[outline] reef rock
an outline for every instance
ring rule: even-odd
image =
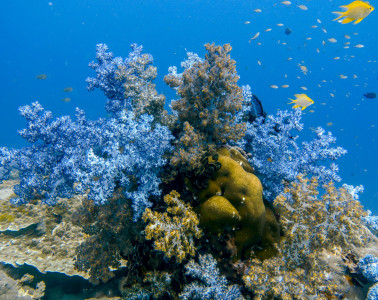
[[[13,191],[13,186],[18,182],[15,180],[4,181],[0,186],[0,262],[12,265],[16,267],[24,264],[32,266],[38,269],[41,273],[52,272],[58,272],[63,273],[69,276],[77,275],[88,279],[88,274],[74,270],[74,265],[75,249],[84,239],[84,235],[81,228],[72,224],[72,215],[75,210],[81,203],[81,199],[77,198],[67,199],[60,199],[56,206],[49,206],[38,201],[17,206],[11,205],[9,201],[14,196]]]

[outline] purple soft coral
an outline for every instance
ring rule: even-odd
[[[113,52],[107,52],[108,48],[107,44],[96,44],[96,56],[97,62],[93,61],[88,65],[96,71],[96,77],[88,77],[86,80],[88,84],[88,90],[93,90],[98,87],[105,95],[108,99],[105,109],[110,113],[115,113],[120,111],[123,109],[131,109],[131,103],[124,96],[125,90],[124,85],[125,81],[119,78],[115,72],[121,68],[128,68],[128,64],[140,57],[143,49],[143,47],[136,44],[131,44],[132,51],[129,54],[128,58],[124,59],[120,57],[114,57]]]
[[[302,114],[300,108],[291,112],[285,111],[279,111],[276,116],[269,115],[265,119],[264,117],[258,118],[255,122],[247,124],[247,130],[244,138],[240,145],[248,152],[252,153],[251,163],[261,176],[264,187],[264,195],[268,200],[272,201],[277,195],[283,191],[284,186],[283,181],[291,182],[296,179],[299,173],[310,173],[319,177],[322,182],[327,182],[331,180],[340,181],[338,174],[338,166],[332,163],[327,167],[318,163],[326,159],[334,160],[347,152],[342,147],[331,148],[330,145],[335,143],[335,139],[330,132],[327,133],[320,127],[315,130],[316,138],[309,142],[302,142],[300,146],[297,143],[298,136],[293,133],[294,129],[299,132],[303,129],[303,124],[300,122]]]

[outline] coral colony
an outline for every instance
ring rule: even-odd
[[[239,87],[235,61],[230,58],[231,45],[205,44],[207,53],[203,59],[191,51],[181,66],[183,71],[179,74],[177,67],[170,67],[164,81],[177,92],[177,99],[170,104],[171,113],[165,110],[165,97],[157,92],[153,81],[157,75],[152,56],[143,52],[142,46],[132,44],[128,58],[114,57],[105,44],[97,44],[96,61],[89,63],[96,76],[87,78],[88,90],[100,89],[106,97],[105,109],[110,118],[88,121],[84,111],[77,108],[75,119],[66,116],[55,118],[37,102],[19,108],[28,125],[18,133],[31,144],[21,149],[0,148],[0,181],[8,180],[12,172],[17,172],[19,180],[14,189],[13,205],[43,205],[54,208],[64,197],[78,203],[72,213],[85,238],[76,249],[74,266],[95,284],[106,282],[115,276],[113,270],[118,268],[119,291],[126,299],[339,299],[364,294],[370,299],[377,299],[377,224],[377,217],[364,210],[358,200],[358,194],[364,188],[345,185],[339,188],[333,183],[341,181],[335,160],[347,152],[342,147],[332,147],[337,139],[320,127],[314,130],[314,139],[298,143],[298,135],[303,129],[301,109],[269,115],[263,110],[262,103],[252,92],[249,85]],[[4,220],[12,220],[13,216],[5,216]]]

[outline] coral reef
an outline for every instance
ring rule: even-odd
[[[323,185],[323,190],[319,190],[319,185],[317,176],[309,179],[299,174],[297,181],[293,182],[274,201],[274,206],[280,216],[280,223],[283,228],[284,238],[279,247],[279,256],[262,261],[255,259],[250,261],[250,265],[243,279],[246,285],[257,295],[257,299],[268,299],[275,297],[282,299],[306,299],[310,298],[323,299],[330,299],[330,297],[341,297],[350,292],[350,286],[345,277],[340,276],[344,271],[338,267],[334,267],[331,262],[338,258],[337,266],[344,265],[341,261],[342,253],[356,252],[361,253],[361,249],[377,243],[377,239],[365,226],[361,217],[366,214],[356,196],[344,187],[337,189],[332,182]]]
[[[132,254],[134,249],[134,245],[141,241],[140,231],[143,229],[141,223],[133,223],[133,214],[130,201],[124,197],[122,190],[117,190],[107,203],[101,206],[95,205],[93,201],[88,200],[84,200],[82,205],[75,214],[75,223],[83,228],[84,232],[87,236],[86,240],[77,247],[76,251],[75,268],[80,271],[88,273],[90,282],[97,284],[101,281],[106,282],[115,275],[112,271],[126,265],[128,259]]]
[[[299,142],[298,132],[302,131],[301,110],[280,111],[274,116],[266,114],[260,101],[248,85],[239,87],[235,61],[230,58],[231,45],[205,44],[207,53],[204,59],[191,52],[187,52],[188,59],[181,64],[183,72],[172,66],[164,80],[179,96],[171,103],[172,115],[165,110],[165,96],[158,93],[153,82],[157,75],[152,56],[142,53],[142,47],[132,43],[128,58],[115,57],[105,44],[97,44],[96,61],[89,63],[96,75],[87,78],[88,90],[100,89],[106,96],[107,119],[88,120],[83,111],[77,107],[75,117],[63,116],[56,119],[37,102],[19,108],[28,125],[18,133],[30,144],[22,149],[0,148],[0,262],[14,269],[29,268],[42,273],[49,287],[47,272],[57,272],[69,276],[80,275],[72,281],[82,280],[88,286],[98,285],[97,291],[103,294],[118,288],[116,294],[108,293],[109,297],[122,295],[125,299],[306,299],[359,299],[364,292],[370,300],[377,298],[378,231],[377,218],[364,210],[358,200],[363,187],[345,185],[338,189],[333,182],[340,180],[337,165],[324,162],[335,160],[347,152],[342,147],[333,147],[335,139],[330,132],[317,127],[314,140]],[[0,286],[0,295],[17,290],[24,299],[43,297],[44,283],[27,275],[16,283],[8,279],[0,269],[0,279],[9,285]],[[82,295],[100,296],[81,287]]]
[[[154,272],[147,272],[144,279],[143,278],[143,283],[139,283],[135,284],[131,287],[123,286],[124,282],[121,280],[120,286],[120,290],[124,299],[129,299],[133,300],[146,299],[146,300],[151,299],[163,299],[168,297],[172,298],[172,293],[170,290],[172,279],[170,274],[166,272],[152,271]]]
[[[270,208],[266,208],[263,202],[262,195],[262,187],[260,181],[255,175],[251,173],[253,169],[239,151],[233,148],[228,149],[223,147],[217,150],[218,156],[218,161],[221,166],[208,181],[208,187],[199,192],[199,212],[201,225],[214,233],[220,233],[226,231],[233,232],[238,250],[238,256],[248,255],[252,245],[259,246],[265,250],[278,241],[280,236],[278,224]]]
[[[183,291],[180,295],[180,298],[185,300],[192,299],[228,299],[239,300],[244,299],[237,284],[229,286],[225,277],[219,274],[219,270],[216,265],[216,260],[209,254],[199,256],[199,263],[197,263],[192,259],[189,263],[185,265],[186,274],[200,281],[201,282],[193,282],[185,286]]]
[[[291,268],[289,264],[281,257],[277,257],[262,261],[255,259],[250,262],[251,264],[243,279],[247,287],[253,291],[257,300],[268,299],[313,299],[326,300],[333,296],[339,294],[338,287],[334,284],[326,271],[321,272],[314,270],[306,270],[302,268]]]
[[[42,299],[45,294],[45,282],[41,281],[37,283],[35,289],[30,286],[31,281],[33,281],[33,276],[28,274],[24,275],[20,280],[15,280],[8,276],[4,271],[0,269],[0,298],[4,300],[11,300],[15,299],[26,300],[33,300]]]
[[[330,132],[326,133],[325,130],[319,127],[315,130],[316,138],[309,142],[302,142],[300,147],[296,141],[299,135],[294,135],[293,131],[302,131],[303,127],[301,120],[302,113],[299,108],[291,112],[285,111],[278,111],[275,117],[271,115],[259,118],[254,123],[247,123],[247,129],[244,139],[238,144],[252,155],[250,162],[255,168],[257,175],[261,175],[264,189],[264,195],[267,200],[271,201],[283,191],[284,187],[284,182],[292,182],[301,173],[308,173],[319,177],[323,184],[331,180],[340,181],[340,177],[337,175],[338,167],[333,163],[328,167],[318,164],[326,159],[335,160],[347,151],[340,147],[331,148],[331,146],[336,140]]]
[[[132,112],[127,113],[121,112],[115,117],[107,120],[87,121],[82,110],[77,109],[76,121],[72,121],[70,117],[65,116],[52,121],[52,113],[44,110],[37,101],[30,106],[25,106],[19,109],[28,122],[27,129],[20,131],[21,136],[33,145],[17,150],[2,149],[2,153],[7,155],[5,163],[1,167],[9,171],[1,179],[7,178],[12,167],[18,169],[20,174],[20,184],[15,187],[15,192],[18,196],[12,203],[23,203],[31,200],[38,196],[42,196],[43,201],[49,204],[55,204],[57,197],[70,198],[79,193],[84,194],[89,190],[88,197],[97,203],[104,204],[112,194],[117,185],[127,188],[124,193],[133,200],[133,206],[135,213],[135,220],[139,218],[145,208],[151,205],[148,199],[149,195],[160,195],[158,186],[160,181],[157,175],[160,169],[167,161],[161,156],[165,151],[170,149],[170,142],[172,138],[167,128],[158,124],[152,130],[151,125],[153,117],[143,114],[138,121],[134,120]]]
[[[77,275],[87,279],[88,277],[84,272],[80,272],[74,269],[74,264],[75,250],[84,239],[84,234],[79,227],[72,224],[72,218],[73,212],[80,204],[81,200],[77,198],[67,199],[60,199],[55,206],[49,206],[38,201],[32,204],[23,204],[19,206],[10,205],[9,200],[13,195],[9,193],[7,197],[0,197],[0,211],[6,211],[13,217],[9,220],[0,222],[0,262],[12,265],[16,267],[26,264],[37,268],[41,273],[54,272],[64,273],[70,276]],[[0,190],[7,190],[7,187],[13,187],[16,181],[6,181],[0,186]]]
[[[154,247],[156,250],[164,252],[165,256],[169,258],[175,257],[180,264],[188,255],[193,256],[195,255],[195,251],[194,238],[199,239],[203,233],[199,227],[199,221],[197,216],[193,211],[190,205],[185,203],[180,199],[180,195],[175,191],[173,191],[164,197],[164,201],[168,205],[167,212],[161,213],[147,209],[143,215],[143,220],[148,223],[145,229],[145,238],[148,240],[154,239]]]
[[[177,69],[172,69],[169,75],[164,78],[168,85],[175,87],[180,98],[172,102],[172,110],[178,119],[174,129],[177,139],[171,164],[183,171],[192,170],[199,166],[200,158],[205,151],[217,144],[224,144],[232,140],[236,141],[243,137],[245,129],[245,123],[236,122],[235,115],[241,108],[243,100],[241,88],[237,84],[239,77],[236,72],[235,61],[231,59],[229,53],[232,49],[230,45],[218,46],[211,44],[205,44],[207,52],[204,60],[190,58],[188,63],[183,63],[186,68],[182,75],[177,75]],[[191,145],[198,145],[193,149]]]
[[[129,64],[142,57],[143,47],[136,44],[131,44],[132,51],[129,54],[128,58],[124,59],[120,57],[114,57],[114,53],[108,52],[108,46],[105,44],[96,44],[96,56],[97,62],[93,61],[89,63],[89,67],[93,69],[96,73],[96,77],[89,77],[86,79],[87,83],[87,87],[89,91],[99,88],[105,95],[107,99],[107,102],[105,108],[108,113],[116,113],[126,109],[131,110],[131,104],[130,99],[125,99],[125,79],[121,81],[116,71],[120,69],[128,68]],[[148,55],[148,60],[152,61],[152,57]]]
[[[372,255],[367,255],[359,261],[358,266],[360,271],[365,278],[365,279],[374,284],[369,288],[369,289],[366,300],[371,300],[378,299],[378,257],[376,257]]]
[[[290,186],[281,194],[275,199],[274,204],[280,215],[280,224],[282,225],[285,236],[285,240],[281,245],[281,250],[286,259],[294,266],[298,266],[302,265],[305,258],[319,250],[324,249],[332,249],[336,247],[341,247],[344,251],[353,250],[357,247],[365,246],[375,238],[364,224],[362,217],[367,215],[359,201],[354,199],[352,195],[344,188],[337,189],[332,182],[323,185],[323,190],[318,190],[319,185],[317,177],[307,178],[302,175],[298,175],[298,182],[292,182]]]

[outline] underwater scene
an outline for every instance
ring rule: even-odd
[[[376,1],[322,0],[275,1],[271,0],[160,0],[76,0],[11,0],[2,2],[0,59],[2,68],[0,86],[0,300],[27,299],[57,300],[119,299],[378,299],[378,98],[378,18]]]

